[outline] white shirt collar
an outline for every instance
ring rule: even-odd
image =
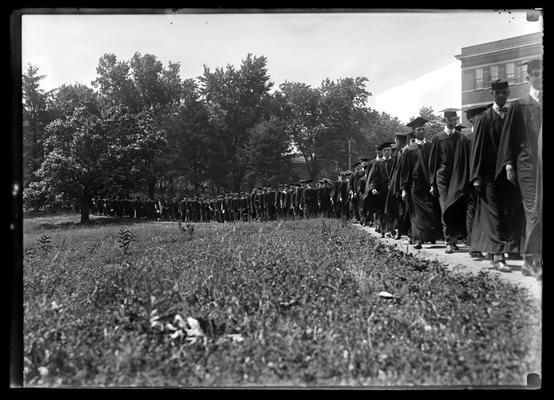
[[[378,155],[376,158],[378,160],[380,160],[384,158]]]
[[[423,145],[424,143],[424,141],[419,139],[415,139],[415,142],[419,145]]]
[[[494,101],[493,108],[496,113],[497,111],[498,113],[498,111],[501,107],[495,102]],[[506,105],[503,107],[506,108]]]
[[[539,96],[541,92],[542,91],[540,91],[536,89],[531,86],[530,88],[530,92],[529,93],[532,98],[537,102],[539,102]]]
[[[455,128],[451,130],[446,126],[445,125],[444,132],[448,135],[449,135],[455,132]]]

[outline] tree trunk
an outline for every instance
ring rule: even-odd
[[[90,203],[92,199],[92,195],[86,186],[83,190],[83,195],[81,199],[81,205],[80,209],[81,217],[80,222],[81,224],[85,224],[89,223],[89,221]]]

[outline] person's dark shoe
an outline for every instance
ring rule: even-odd
[[[447,244],[446,246],[445,253],[449,254],[454,253],[454,249],[452,244]]]
[[[381,238],[384,238],[385,236],[385,234],[383,233],[381,233]]]
[[[414,244],[414,242],[412,238],[409,238],[409,243],[410,245]]]
[[[418,240],[414,246],[415,249],[421,249],[422,247],[421,241],[420,243]]]
[[[377,233],[381,233],[381,230],[379,228],[375,228],[375,230]],[[371,224],[370,225],[371,227]]]
[[[401,234],[397,233],[396,234],[394,237],[395,240],[400,240],[401,238]]]
[[[481,253],[483,252],[477,251],[470,251],[470,254],[469,252],[470,257],[475,258],[481,258],[485,256]]]
[[[433,240],[429,242],[433,245],[436,244],[436,240]]]
[[[459,250],[459,248],[456,244],[452,244],[453,249],[455,250]]]
[[[507,273],[511,272],[511,268],[502,260],[499,260],[494,262],[494,269],[499,271],[502,272]]]

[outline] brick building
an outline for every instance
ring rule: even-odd
[[[462,83],[462,124],[466,124],[465,115],[465,110],[473,107],[492,103],[490,91],[490,83],[497,79],[508,80],[510,87],[510,95],[509,102],[525,95],[528,90],[526,83],[526,66],[518,66],[525,61],[543,57],[543,37],[542,32],[534,33],[462,48],[461,54],[454,56],[461,61]]]

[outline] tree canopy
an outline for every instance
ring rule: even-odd
[[[158,196],[179,197],[186,195],[200,195],[209,187],[212,191],[241,192],[260,185],[275,185],[299,179],[298,170],[293,168],[292,159],[304,158],[307,177],[314,179],[336,176],[336,171],[350,167],[349,162],[361,156],[374,157],[374,145],[391,138],[401,124],[398,120],[366,106],[369,95],[367,77],[348,77],[335,80],[325,79],[318,88],[303,83],[285,81],[276,89],[270,79],[266,57],[247,54],[239,66],[228,65],[211,70],[205,66],[201,77],[180,79],[180,64],[170,61],[166,66],[153,55],[137,53],[129,60],[118,60],[114,54],[105,54],[99,59],[96,78],[89,86],[82,84],[63,85],[49,93],[41,89],[39,68],[30,64],[23,75],[24,203],[34,208],[63,201],[81,203],[82,222],[88,221],[88,203],[94,194],[117,195],[142,193],[151,198]],[[434,114],[431,108],[422,108],[421,115],[428,118]]]

